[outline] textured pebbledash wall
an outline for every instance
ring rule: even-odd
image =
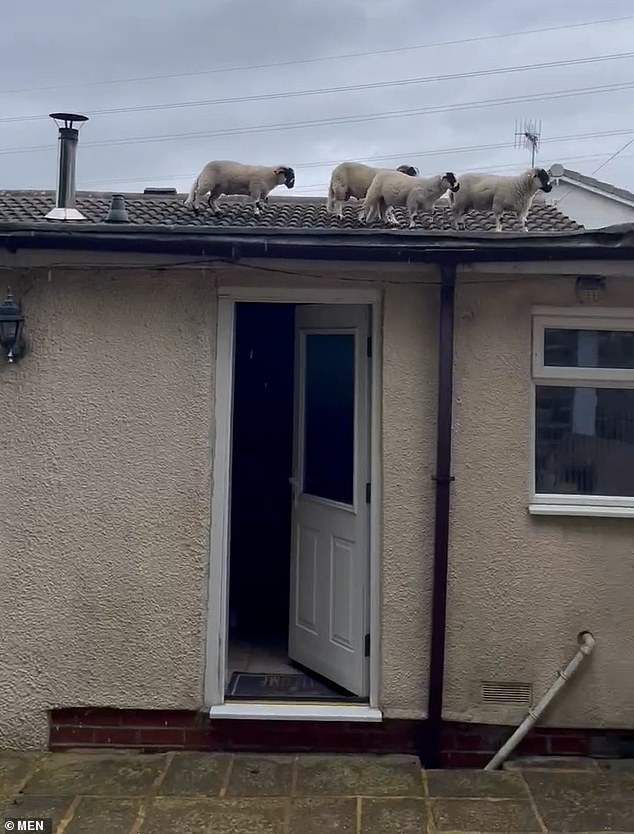
[[[49,281],[45,272],[25,277],[20,287],[34,347],[29,357],[12,367],[0,363],[0,423],[3,437],[0,488],[0,670],[0,745],[4,747],[46,747],[48,709],[55,706],[84,705],[197,708],[202,698],[204,615],[208,563],[216,292],[198,275],[150,275],[139,272],[63,272],[55,268]]]
[[[0,688],[0,747],[45,747],[48,735],[47,710],[57,707],[198,708],[202,707],[213,438],[216,279],[212,274],[55,270],[26,274],[15,294],[22,295],[33,346],[30,357],[12,367],[0,364],[0,421],[4,435],[0,511],[0,633],[2,637]],[[386,289],[385,320],[384,416],[383,645],[382,701],[390,715],[420,718],[426,705],[432,500],[435,295],[433,288],[390,286]],[[249,271],[234,279],[243,284],[272,282]]]
[[[485,705],[480,698],[481,680],[531,683],[537,700],[576,651],[578,632],[586,628],[594,633],[597,645],[592,657],[542,722],[553,727],[634,727],[634,654],[631,649],[634,626],[634,519],[541,517],[528,515],[531,446],[531,309],[533,305],[578,306],[574,292],[575,277],[512,278],[500,282],[489,276],[489,282],[458,286],[456,319],[454,473],[451,533],[445,719],[510,724],[520,721],[527,708]],[[609,279],[603,306],[634,308],[634,281]]]
[[[3,438],[0,477],[0,747],[46,747],[48,710],[55,707],[102,707],[196,709],[202,706],[213,437],[216,292],[213,274],[78,271],[26,274],[20,287],[33,341],[32,355],[12,368],[0,363],[0,424]],[[594,657],[546,722],[554,727],[634,727],[634,663],[631,652],[634,527],[631,520],[532,518],[527,514],[530,449],[530,305],[574,303],[574,280],[547,277],[458,288],[453,489],[445,718],[508,725],[523,718],[524,708],[487,707],[479,700],[481,679],[530,682],[539,696],[574,651],[577,631],[589,627],[598,639]],[[389,718],[424,718],[427,699],[434,501],[437,288],[385,283],[383,382],[381,396],[383,445],[381,703]],[[305,280],[235,271],[236,282],[306,286]],[[634,307],[634,285],[611,280],[606,303]]]

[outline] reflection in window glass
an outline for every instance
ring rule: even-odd
[[[306,338],[304,404],[305,408],[304,467],[303,491],[308,494],[347,504],[353,504],[354,453],[355,338],[353,334],[308,334]]]
[[[546,328],[544,336],[544,366],[630,369],[634,369],[634,331],[599,330]]]
[[[634,389],[550,386],[536,386],[536,493],[634,497]]]

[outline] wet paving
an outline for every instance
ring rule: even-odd
[[[475,770],[422,771],[416,758],[407,756],[239,755],[195,752],[151,754],[100,751],[72,753],[0,753],[0,803],[4,819],[52,818],[54,834],[199,834],[346,834],[433,834],[437,832],[460,834],[501,834],[559,832],[634,834],[634,762],[559,762],[556,767],[534,763],[495,772]]]

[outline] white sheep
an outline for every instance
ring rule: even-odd
[[[344,162],[336,166],[332,171],[329,185],[326,211],[331,214],[336,214],[339,219],[343,219],[343,203],[351,198],[361,200],[365,198],[367,191],[378,171],[393,170],[379,168],[356,162]],[[418,175],[418,169],[410,165],[402,164],[395,170],[412,177]]]
[[[523,231],[526,231],[526,219],[535,194],[540,190],[548,194],[552,189],[549,175],[543,168],[531,168],[521,174],[514,176],[506,176],[474,173],[462,175],[460,179],[461,187],[459,192],[450,196],[450,201],[452,209],[453,225],[457,229],[464,224],[464,214],[470,210],[493,212],[496,222],[496,231],[502,231],[502,216],[505,211],[514,212],[521,223]]]
[[[460,184],[452,172],[425,178],[418,177],[412,178],[397,172],[381,171],[375,176],[369,189],[359,219],[368,222],[378,217],[394,224],[398,222],[393,216],[388,216],[395,206],[406,206],[410,220],[409,228],[413,228],[419,211],[423,210],[432,211],[434,204],[449,190],[454,193],[459,190]]]
[[[185,201],[185,205],[192,208],[196,214],[199,210],[199,200],[208,194],[208,204],[215,213],[218,209],[216,199],[222,195],[248,195],[254,200],[254,214],[259,215],[262,201],[267,202],[269,193],[277,186],[284,184],[290,189],[294,188],[295,178],[294,170],[287,166],[266,166],[250,165],[229,161],[210,161],[203,168],[192,185],[189,195]]]

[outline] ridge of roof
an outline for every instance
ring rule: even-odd
[[[634,193],[626,189],[621,188],[593,177],[564,167],[564,172],[563,176],[572,181],[604,192],[605,194],[618,197],[634,204]]]

